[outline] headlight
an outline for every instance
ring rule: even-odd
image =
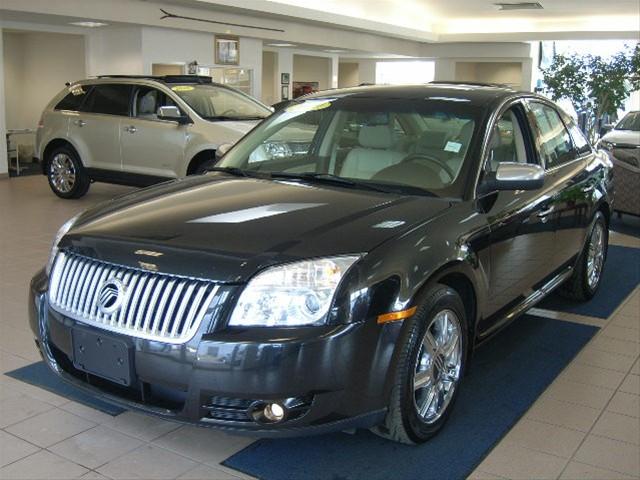
[[[615,146],[615,144],[609,141],[603,140],[602,139],[599,143],[599,147],[603,149],[610,150],[614,148]]]
[[[68,232],[73,226],[78,218],[82,214],[78,214],[64,223],[57,232],[52,245],[50,254],[48,262],[46,266],[46,272],[48,276],[51,272],[55,258],[58,252],[58,245],[61,240]]]
[[[304,261],[269,268],[252,279],[242,293],[232,314],[229,325],[234,326],[302,326],[319,325],[324,323],[338,285],[347,271],[361,256],[342,256]]]

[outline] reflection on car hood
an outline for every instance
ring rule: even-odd
[[[613,130],[602,137],[602,141],[606,141],[618,144],[629,145],[640,145],[640,132],[628,130]]]
[[[231,178],[222,174],[213,173],[209,175],[178,180],[128,195],[101,205],[85,213],[60,245],[81,254],[119,264],[178,274],[211,279],[221,282],[244,282],[261,267],[306,258],[368,252],[383,242],[432,217],[449,206],[446,200],[423,197],[405,197],[369,191],[311,185],[290,181],[275,181],[247,178]]]
[[[227,129],[230,135],[234,135],[240,138],[254,128],[257,123],[259,123],[259,120],[244,120],[240,121],[230,120],[225,120],[223,121],[207,121],[210,123],[215,124],[217,132],[221,129]]]

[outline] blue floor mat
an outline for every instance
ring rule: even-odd
[[[537,305],[537,307],[547,309],[606,319],[611,315],[640,282],[640,249],[620,246],[610,246],[604,269],[600,287],[593,299],[587,302],[577,302],[562,297],[558,294],[554,293]]]
[[[526,315],[517,320],[477,352],[470,371],[462,385],[457,403],[449,421],[441,433],[426,444],[415,447],[398,444],[380,438],[367,431],[359,431],[354,435],[338,433],[314,437],[286,439],[262,439],[226,460],[223,464],[264,480],[328,479],[333,480],[397,480],[462,479],[469,475],[502,437],[529,408],[538,397],[597,331],[596,327]]]
[[[124,412],[122,408],[93,397],[81,390],[63,381],[52,372],[43,361],[40,361],[6,373],[7,376],[47,390],[58,395],[65,397],[110,415],[116,416]]]

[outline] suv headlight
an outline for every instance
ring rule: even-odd
[[[74,225],[76,221],[82,213],[80,213],[65,222],[60,228],[56,234],[52,245],[48,262],[46,266],[46,274],[50,275],[53,265],[56,256],[58,252],[58,245],[61,240],[68,232]]]
[[[349,256],[331,257],[298,262],[269,268],[254,277],[244,289],[232,314],[229,326],[275,326],[280,327],[320,325],[324,323],[338,286],[347,271],[361,256]]]

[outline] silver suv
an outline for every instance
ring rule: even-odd
[[[85,195],[92,181],[98,181],[137,186],[145,186],[165,180],[201,172],[207,165],[215,162],[216,151],[223,145],[235,143],[261,120],[272,113],[268,107],[243,93],[223,85],[212,83],[210,77],[190,76],[140,77],[130,76],[105,76],[71,84],[56,96],[45,109],[39,123],[36,138],[36,156],[42,160],[43,170],[54,193],[63,198],[78,198]]]

